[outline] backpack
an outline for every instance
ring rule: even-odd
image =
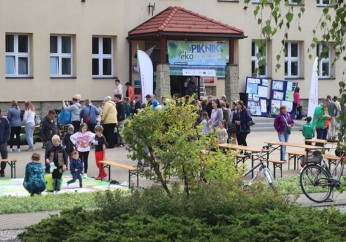
[[[71,111],[67,110],[66,111],[63,107],[58,115],[58,123],[59,125],[63,125],[70,124],[71,122]]]

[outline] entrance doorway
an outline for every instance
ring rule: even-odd
[[[170,76],[171,95],[175,94],[179,94],[181,98],[182,97],[189,94],[188,93],[187,89],[189,81],[193,78],[195,78],[196,82],[196,84],[195,82],[197,94],[196,92],[196,98],[200,99],[199,98],[200,96],[198,90],[199,90],[200,82],[200,77],[196,76],[192,77],[193,76]]]

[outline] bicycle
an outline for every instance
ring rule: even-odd
[[[255,180],[260,172],[263,171],[263,175],[265,179],[269,185],[274,191],[275,189],[275,185],[274,180],[270,171],[270,170],[263,161],[264,159],[265,154],[261,153],[263,152],[263,149],[268,149],[268,146],[263,146],[262,148],[262,152],[257,155],[259,157],[255,160],[259,160],[261,162],[255,166],[251,169],[245,174],[243,175],[243,179],[248,175],[254,171],[258,168],[259,168],[253,177],[249,182],[248,184],[244,184],[244,181],[242,186],[243,190],[245,190],[251,186],[252,186]]]
[[[300,157],[300,160],[303,167],[300,174],[300,185],[305,196],[312,201],[318,203],[327,202],[331,202],[333,201],[330,197],[334,189],[339,190],[341,183],[341,178],[345,164],[343,163],[346,159],[346,153],[342,154],[337,162],[335,167],[331,171],[319,151],[315,151],[312,156],[308,157],[308,160],[304,157]],[[341,167],[338,175],[336,170],[341,163]],[[336,174],[336,178],[334,178],[332,174]]]

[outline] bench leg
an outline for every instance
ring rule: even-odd
[[[16,177],[16,162],[12,162],[13,169],[14,177],[15,179]]]
[[[251,162],[252,160],[252,169],[254,166],[254,158],[252,154],[251,158],[252,156]],[[252,171],[252,179],[254,176],[254,171]]]
[[[274,162],[273,164],[273,174],[275,179],[276,177],[276,170],[275,167],[276,169]]]

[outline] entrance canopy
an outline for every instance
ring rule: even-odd
[[[243,30],[236,28],[212,19],[193,12],[181,7],[169,7],[160,13],[128,32],[128,39],[141,39],[150,37],[167,36],[176,37],[180,36],[185,38],[189,37],[212,38],[231,38],[240,39],[245,38]]]

